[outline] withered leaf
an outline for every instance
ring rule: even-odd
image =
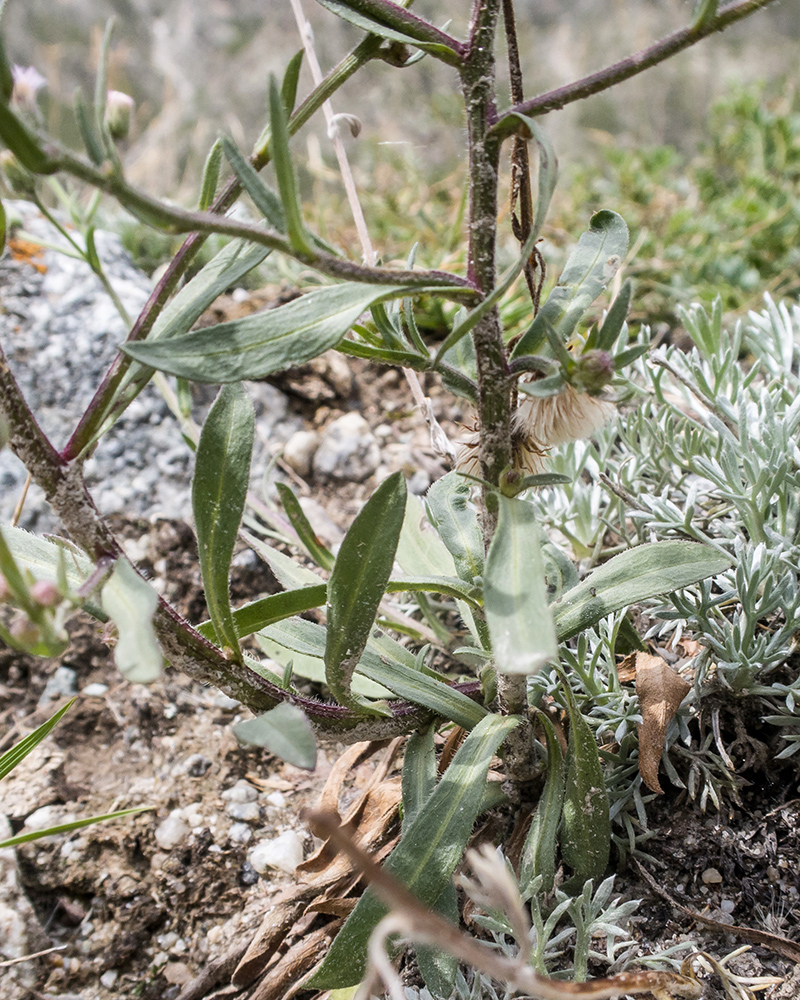
[[[658,779],[658,771],[669,723],[690,689],[690,684],[678,675],[663,658],[646,653],[636,652],[636,689],[639,699],[643,722],[638,726],[639,744],[639,770],[645,784],[655,793],[664,794]]]

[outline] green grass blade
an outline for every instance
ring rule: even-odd
[[[398,472],[385,479],[359,513],[342,542],[328,585],[328,627],[325,653],[326,677],[329,688],[340,703],[352,707],[364,708],[364,700],[351,697],[350,681],[367,643],[391,572],[404,517],[407,492],[403,472]]]
[[[286,217],[280,198],[268,186],[249,162],[243,155],[232,140],[223,136],[222,141],[225,154],[235,175],[269,225],[278,232],[285,233],[287,229]]]
[[[209,413],[201,433],[197,451],[195,471],[192,486],[192,502],[198,545],[201,572],[207,606],[219,643],[230,649],[240,658],[237,631],[230,605],[229,584],[229,569],[246,499],[254,434],[254,414],[252,402],[240,384],[222,387]]]
[[[44,830],[20,834],[1,842],[0,848],[13,847],[39,839],[64,833],[69,833],[75,830],[102,822],[119,818],[154,809],[154,806],[141,806],[86,818],[55,826]]]
[[[424,809],[404,833],[385,865],[387,871],[400,881],[424,904],[432,907],[442,895],[463,855],[479,810],[491,760],[501,744],[519,722],[519,718],[491,715],[483,719],[468,736],[430,797]],[[370,935],[387,910],[371,891],[367,890],[335,939],[322,965],[305,985],[320,990],[344,988],[360,981],[365,971],[367,945]]]
[[[18,764],[48,735],[74,703],[77,698],[73,697],[55,713],[48,720],[15,744],[0,756],[0,779],[4,778]]]
[[[303,221],[289,145],[289,136],[287,114],[281,94],[274,76],[270,76],[268,98],[271,135],[270,147],[289,238],[294,249],[300,253],[309,254],[313,252],[310,239]]]
[[[298,589],[285,591],[251,602],[232,612],[237,637],[242,638],[259,631],[272,624],[324,605],[327,600],[327,585],[322,583],[317,585],[302,587]],[[212,621],[207,621],[197,626],[198,631],[211,641],[215,641],[216,631]]]

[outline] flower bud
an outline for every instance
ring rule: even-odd
[[[611,382],[615,374],[614,359],[609,352],[601,350],[590,350],[579,356],[576,360],[576,366],[569,378],[570,383],[576,388],[592,395],[598,395],[605,386]]]
[[[129,135],[133,111],[135,103],[131,96],[121,92],[112,90],[108,92],[105,113],[105,123],[113,140],[118,141],[126,139]]]
[[[27,170],[10,150],[0,151],[0,168],[12,193],[24,198],[29,198],[35,194],[35,182],[34,175]]]
[[[29,592],[33,601],[43,607],[54,607],[61,603],[62,597],[56,585],[50,581],[46,580],[38,580],[31,585]]]
[[[27,617],[20,617],[11,623],[9,631],[11,636],[18,644],[24,648],[30,649],[42,640],[41,629]]]

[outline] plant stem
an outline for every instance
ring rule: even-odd
[[[774,2],[774,0],[739,0],[724,8],[706,24],[698,27],[690,26],[679,30],[643,50],[597,72],[559,88],[544,93],[530,100],[515,104],[506,114],[510,116],[516,113],[531,117],[542,115],[610,88],[670,58],[679,52],[745,18]],[[506,137],[518,131],[522,125],[511,117],[503,115],[498,123],[496,134]]]

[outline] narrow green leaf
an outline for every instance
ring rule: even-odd
[[[269,106],[271,137],[270,149],[278,183],[281,202],[285,216],[288,235],[294,249],[299,253],[312,254],[309,237],[303,222],[289,146],[289,136],[287,115],[275,77],[270,75],[269,84]]]
[[[350,693],[350,680],[364,650],[375,620],[378,607],[384,595],[393,564],[404,517],[407,493],[403,472],[398,472],[385,479],[359,513],[342,541],[328,585],[328,628],[325,652],[326,678],[329,688],[340,703],[351,707],[364,708],[364,700],[353,698]]]
[[[213,203],[218,185],[223,153],[222,139],[217,139],[212,146],[205,161],[202,177],[201,190],[198,205],[199,211],[206,211]]]
[[[453,994],[459,964],[457,959],[446,951],[429,946],[419,945],[415,948],[419,970],[426,987],[434,1000],[450,1000]],[[433,905],[432,909],[447,920],[455,927],[460,926],[460,914],[458,902],[458,894],[454,883],[450,881],[439,898]]]
[[[463,855],[477,817],[492,757],[509,734],[519,723],[519,718],[492,715],[483,719],[468,736],[428,800],[425,808],[403,834],[399,843],[386,862],[386,870],[401,882],[424,904],[432,907],[443,893]],[[388,910],[368,888],[335,939],[321,967],[304,985],[310,988],[323,990],[347,987],[361,980],[365,969],[367,944],[373,929]]]
[[[540,797],[521,855],[519,870],[520,887],[523,899],[530,893],[533,880],[540,874],[543,878],[543,891],[548,894],[553,890],[556,864],[556,849],[565,791],[565,763],[561,745],[552,722],[544,713],[538,713],[537,718],[544,730],[547,749],[547,775],[544,789]]]
[[[539,540],[538,526],[532,504],[498,495],[499,507],[498,525],[488,553],[484,583],[484,603],[496,668],[503,673],[534,674],[546,663],[557,658],[558,648],[555,631],[547,600],[544,567]]]
[[[233,651],[237,658],[241,659],[235,623],[231,611],[229,589],[229,570],[246,498],[254,436],[254,412],[251,400],[241,385],[235,384],[221,389],[206,419],[198,444],[192,490],[192,501],[202,578],[206,601],[218,642]]]
[[[296,652],[276,642],[262,632],[256,637],[260,647],[269,658],[284,667],[284,671],[321,684],[325,684],[325,674],[324,661],[320,658]],[[394,696],[388,689],[360,675],[355,675],[350,685],[354,694],[375,699],[386,699]]]
[[[284,702],[257,717],[237,724],[233,728],[237,740],[246,745],[261,747],[280,759],[297,767],[313,771],[316,764],[317,752],[316,740],[309,720],[299,707],[288,702]]]
[[[650,349],[650,344],[640,344],[625,350],[614,356],[614,367],[617,372],[626,367],[642,356],[648,353]]]
[[[48,735],[74,703],[77,698],[73,697],[45,722],[15,744],[0,756],[0,779],[4,778],[17,765]]]
[[[13,847],[47,837],[69,832],[105,821],[116,819],[153,809],[153,806],[139,806],[124,810],[77,820],[40,831],[19,834],[4,841],[0,842],[0,848]]]
[[[586,629],[620,608],[685,587],[722,572],[732,565],[733,560],[717,549],[694,542],[673,540],[641,545],[615,556],[588,576],[551,606],[559,642],[563,642]]]
[[[563,342],[569,338],[583,314],[615,274],[622,262],[628,247],[628,229],[623,219],[615,212],[603,210],[592,216],[589,230],[580,237],[577,247],[570,256],[557,284],[548,297],[533,323],[520,339],[512,353],[512,358],[536,353],[546,338],[546,322],[550,323]]]
[[[591,730],[578,708],[568,683],[564,681],[563,688],[567,703],[570,726],[564,799],[562,815],[561,852],[563,860],[574,871],[567,892],[580,891],[587,879],[601,879],[608,865],[611,835],[608,798],[597,743]]]
[[[284,74],[281,86],[281,96],[287,117],[291,116],[295,106],[300,73],[304,56],[304,51],[302,48],[293,56],[288,65]]]
[[[313,587],[321,584],[326,585],[321,576],[287,555],[274,548],[255,536],[247,532],[243,532],[243,537],[254,551],[267,563],[279,582],[287,591],[307,587]]]
[[[231,139],[225,136],[221,139],[225,155],[235,175],[269,225],[279,233],[287,233],[287,222],[281,199],[269,187]]]
[[[327,584],[322,583],[286,591],[251,602],[232,612],[233,620],[238,638],[242,638],[261,630],[274,623],[324,605],[327,600]],[[213,622],[209,620],[197,626],[198,631],[212,642],[216,640],[216,631]]]
[[[401,286],[392,286],[343,283],[314,290],[283,306],[236,320],[155,342],[151,339],[123,344],[121,350],[142,363],[169,373],[201,382],[224,383],[260,378],[305,363],[337,345],[363,312],[377,301],[407,295],[408,289]]]
[[[74,97],[74,112],[83,144],[91,160],[96,166],[100,166],[105,160],[106,156],[101,143],[97,135],[88,109],[81,88],[77,88]]]
[[[436,726],[431,725],[412,734],[406,746],[403,761],[402,777],[403,831],[407,831],[424,807],[436,785],[437,766],[434,742]]]
[[[626,279],[611,306],[601,326],[595,328],[587,339],[584,350],[596,349],[609,351],[614,346],[625,324],[630,306],[632,294],[632,283]]]
[[[155,590],[139,575],[125,558],[121,557],[116,562],[112,574],[103,587],[101,597],[103,608],[117,627],[118,640],[114,650],[114,657],[118,670],[132,683],[149,683],[159,678],[163,671],[163,657],[154,632],[152,618],[158,603],[158,596]]]
[[[277,486],[278,493],[286,513],[300,540],[307,550],[312,559],[323,569],[329,571],[333,569],[335,558],[328,548],[321,543],[317,537],[296,496],[288,486],[279,482]]]
[[[538,380],[530,382],[517,382],[517,390],[525,395],[527,395],[538,398],[548,398],[560,394],[564,390],[566,383],[563,373],[559,370],[554,374]]]
[[[406,648],[381,635],[380,642],[370,639],[358,665],[358,673],[381,685],[400,698],[419,705],[470,730],[487,715],[486,709],[446,683],[444,679],[432,671],[419,670],[415,665],[413,656]],[[261,636],[299,654],[323,660],[326,644],[326,628],[297,618],[280,621],[262,630]]]
[[[452,556],[459,576],[464,580],[471,583],[484,572],[484,549],[483,536],[475,508],[470,499],[471,485],[455,472],[450,472],[433,484],[427,493],[425,500],[429,519]]]
[[[389,580],[386,589],[386,593],[435,593],[456,598],[475,606],[481,606],[480,591],[474,586],[468,585],[458,578],[438,576],[428,577],[397,576]]]
[[[0,101],[7,103],[12,99],[14,84],[13,73],[10,65],[8,59],[3,42],[2,35],[0,35]],[[0,16],[1,18],[5,1],[0,6]]]
[[[4,250],[6,245],[7,227],[7,218],[3,202],[0,199],[0,255]],[[4,435],[0,435],[4,442],[5,440]]]

